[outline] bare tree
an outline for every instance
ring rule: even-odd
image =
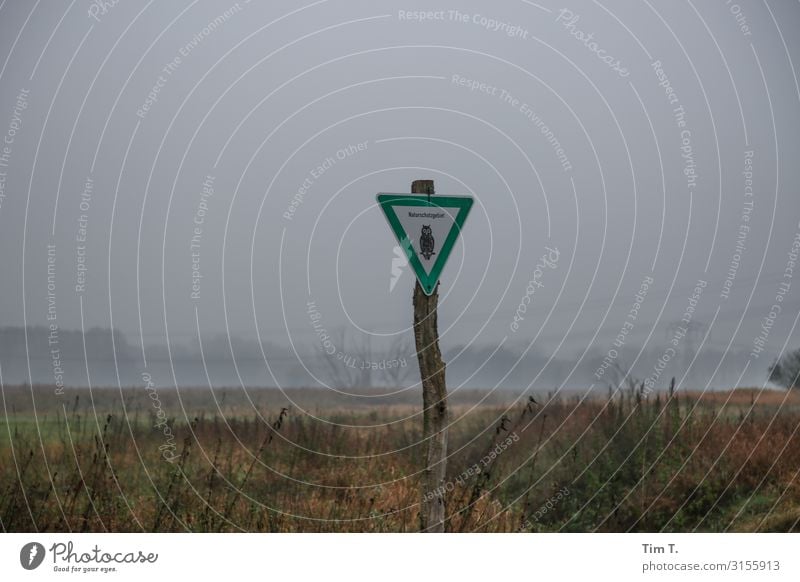
[[[416,354],[409,336],[395,336],[390,346],[388,353],[385,354],[385,361],[391,363],[386,368],[383,375],[389,387],[395,388],[405,386],[414,367],[408,363]]]
[[[396,336],[385,349],[378,348],[371,335],[362,333],[348,333],[347,328],[341,328],[331,333],[331,344],[334,348],[333,353],[323,353],[320,357],[321,368],[331,384],[341,388],[357,388],[383,386],[395,388],[403,385],[414,367],[408,361],[416,355],[408,336]]]

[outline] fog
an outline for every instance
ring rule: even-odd
[[[472,195],[475,205],[440,279],[439,328],[450,388],[583,390],[617,384],[625,371],[661,390],[675,376],[680,386],[699,390],[764,385],[771,360],[799,344],[800,286],[794,264],[800,244],[800,92],[794,66],[800,59],[798,10],[788,3],[720,2],[571,3],[568,7],[527,2],[435,4],[427,2],[242,2],[0,4],[0,134],[0,339],[2,383],[136,386],[146,371],[162,386],[413,386],[419,378],[413,344],[411,300],[414,279],[375,200],[379,192],[407,193],[414,179],[433,179],[438,195]]]

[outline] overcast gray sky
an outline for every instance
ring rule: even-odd
[[[377,192],[408,192],[414,178],[434,179],[438,194],[471,194],[476,203],[441,279],[439,324],[444,348],[465,344],[525,346],[560,357],[610,349],[623,328],[626,345],[663,344],[688,310],[691,321],[709,326],[708,343],[748,350],[763,340],[773,354],[800,341],[795,325],[800,305],[800,271],[787,271],[793,241],[800,231],[800,91],[794,65],[800,64],[800,5],[794,2],[465,2],[173,2],[7,2],[0,7],[0,152],[0,326],[56,324],[62,329],[115,326],[137,343],[190,342],[199,335],[226,333],[292,346],[315,345],[308,303],[313,302],[325,329],[375,336],[376,343],[410,335],[413,274],[407,266],[392,274],[395,240],[374,200]],[[536,271],[547,248],[557,250],[557,260]],[[651,277],[640,309],[634,296]],[[782,310],[772,323],[773,304]]]

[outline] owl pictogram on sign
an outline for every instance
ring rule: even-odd
[[[425,260],[430,260],[431,256],[435,254],[434,250],[435,240],[433,236],[431,226],[429,225],[423,225],[421,230],[420,241],[420,247],[421,253]]]

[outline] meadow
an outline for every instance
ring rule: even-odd
[[[5,386],[0,415],[0,527],[7,532],[184,532],[418,532],[423,453],[421,398],[419,391],[363,391],[349,395],[321,389],[278,390],[133,388],[67,389],[59,396],[51,386]],[[702,393],[670,390],[651,394],[631,383],[623,389],[593,394],[517,394],[458,390],[450,396],[449,454],[445,487],[447,532],[800,531],[800,393],[752,389]]]

